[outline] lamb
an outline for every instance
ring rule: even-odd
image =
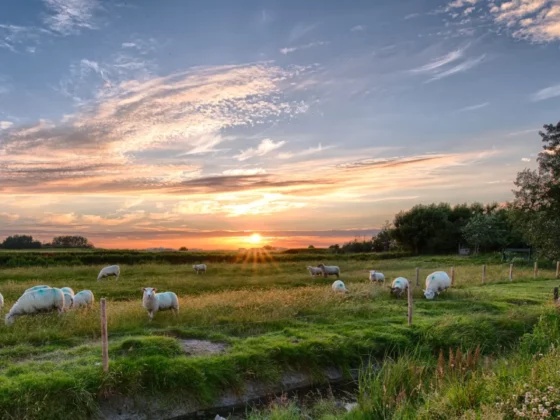
[[[69,293],[73,298],[75,294],[74,293],[73,289],[69,287],[62,287],[61,289],[63,292],[68,293]]]
[[[73,305],[72,307],[73,309],[77,309],[85,306],[85,307],[89,308],[89,307],[93,306],[94,301],[94,297],[93,293],[89,290],[84,290],[79,292],[74,295]]]
[[[51,312],[57,310],[61,314],[64,309],[64,294],[60,289],[54,288],[43,288],[23,294],[12,307],[5,318],[6,325],[12,325],[16,317],[36,314],[42,312]]]
[[[64,306],[63,310],[66,311],[72,308],[73,304],[73,297],[70,293],[63,291],[64,301]],[[58,289],[61,290],[63,289]]]
[[[142,305],[148,312],[149,319],[152,320],[156,312],[171,309],[177,315],[179,311],[179,305],[177,295],[172,292],[168,292],[156,293],[157,288],[143,288],[143,300]]]
[[[36,286],[29,288],[25,290],[24,294],[29,292],[38,290],[42,289],[46,289],[51,288],[50,286],[46,285],[40,285]]]
[[[344,292],[344,293],[348,292],[344,284],[341,280],[336,280],[332,285],[332,287],[333,291],[338,292]]]
[[[384,283],[385,279],[385,277],[383,273],[378,272],[375,270],[370,270],[369,278],[371,282],[377,281],[376,282]]]
[[[323,275],[323,272],[321,268],[317,267],[307,266],[307,270],[308,270],[312,278],[319,275]]]
[[[435,272],[427,276],[425,284],[426,288],[424,292],[426,299],[431,300],[435,297],[435,295],[447,289],[451,286],[451,282],[450,278],[446,272],[440,271]]]
[[[119,278],[120,273],[120,269],[118,265],[111,265],[113,266],[108,266],[103,268],[99,273],[97,280],[99,280],[105,277],[114,276],[115,276],[117,281]]]
[[[336,275],[338,279],[339,277],[340,279],[340,270],[338,266],[326,266],[322,263],[317,265],[317,267],[321,269],[323,274],[323,277],[328,277],[328,275]]]
[[[196,272],[198,275],[201,272],[206,273],[207,267],[205,264],[197,264],[192,266],[193,268]]]
[[[392,285],[390,288],[391,290],[391,294],[393,294],[397,296],[397,297],[401,297],[406,290],[407,292],[408,286],[409,288],[409,283],[407,279],[403,277],[397,277],[397,278],[393,280]]]

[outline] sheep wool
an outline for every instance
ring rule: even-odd
[[[14,304],[5,318],[6,325],[10,325],[14,323],[14,318],[25,315],[31,315],[43,312],[51,312],[57,310],[59,314],[63,312],[64,308],[64,294],[60,289],[54,288],[50,288],[46,289],[41,289],[25,293]]]
[[[346,288],[344,283],[340,280],[336,280],[332,285],[332,287],[333,291],[338,292],[348,292],[348,290]]]
[[[322,269],[318,267],[306,266],[308,267],[306,267],[312,277],[322,275],[323,273]]]
[[[197,274],[204,273],[206,273],[207,269],[207,266],[204,264],[197,264],[192,266],[194,270],[195,270]]]
[[[91,290],[84,290],[79,292],[74,295],[73,306],[71,306],[75,309],[77,309],[83,307],[90,307],[93,305],[94,301],[94,296]]]
[[[29,292],[38,290],[42,289],[46,289],[51,288],[50,286],[46,285],[40,285],[36,286],[29,288],[24,291],[24,294]]]
[[[323,264],[318,264],[318,266],[317,267],[321,269],[325,278],[329,275],[336,275],[338,279],[340,275],[340,270],[338,266],[326,266]]]
[[[62,287],[61,289],[64,293],[68,293],[73,297],[75,295],[73,289],[69,287]]]
[[[108,266],[103,268],[99,273],[97,279],[98,280],[99,280],[105,277],[114,276],[116,277],[116,280],[118,280],[120,275],[120,267],[117,265],[111,265],[113,266]]]
[[[172,292],[168,292],[156,293],[157,288],[151,288],[147,287],[143,289],[143,298],[142,305],[148,312],[149,319],[152,320],[156,312],[166,310],[172,310],[177,315],[179,311],[179,305],[177,295]]]
[[[409,282],[406,278],[402,277],[398,277],[393,280],[391,288],[391,294],[393,294],[397,296],[397,297],[401,297],[403,293],[407,290],[409,286]]]
[[[435,295],[447,289],[451,286],[451,280],[448,274],[442,271],[432,273],[426,277],[424,294],[427,300],[432,300],[435,296]]]
[[[377,282],[384,283],[385,279],[385,277],[383,273],[378,272],[375,270],[371,270],[369,276],[370,281],[373,282]]]
[[[73,304],[73,297],[70,293],[66,292],[63,291],[64,301],[64,306],[63,310],[66,311],[72,308]]]

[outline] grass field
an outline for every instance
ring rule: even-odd
[[[552,290],[558,283],[552,270],[540,270],[538,279],[533,279],[532,267],[516,268],[513,282],[508,281],[508,266],[496,264],[487,266],[486,285],[481,285],[481,261],[455,258],[416,258],[368,262],[347,260],[338,262],[333,255],[328,263],[337,263],[350,293],[336,295],[329,289],[333,279],[311,279],[305,268],[308,262],[248,262],[244,264],[210,264],[207,275],[196,275],[190,266],[157,264],[121,266],[121,280],[95,281],[100,266],[11,268],[0,270],[0,290],[6,301],[5,313],[26,288],[40,283],[57,287],[70,286],[76,291],[90,288],[96,296],[96,305],[92,310],[71,312],[59,317],[55,315],[18,318],[12,327],[0,326],[0,418],[92,418],[104,396],[118,394],[188,395],[209,403],[220,390],[232,388],[241,391],[247,379],[275,382],[286,369],[310,372],[320,381],[323,367],[338,366],[348,373],[369,358],[379,361],[387,360],[380,372],[410,371],[410,366],[432,366],[432,377],[440,350],[459,349],[466,354],[480,345],[482,355],[489,355],[496,359],[517,349],[524,334],[532,332],[540,317],[550,311]],[[389,279],[403,275],[414,283],[415,267],[420,267],[421,287],[428,272],[439,270],[449,271],[451,265],[455,266],[455,287],[434,301],[425,301],[420,287],[414,290],[415,306],[413,327],[407,327],[407,300],[391,298],[386,287],[369,284],[367,269],[378,269]],[[407,399],[402,409],[393,408],[380,417],[371,417],[373,396],[378,372],[362,371],[358,399],[361,407],[351,415],[366,418],[397,418],[426,403],[426,399]],[[142,286],[174,291],[180,297],[180,316],[162,312],[151,323],[141,306]],[[185,355],[180,341],[188,338],[207,339],[227,344],[227,351],[221,355],[193,357]],[[104,376],[101,367],[100,333],[98,299],[107,297],[109,341],[110,373]],[[254,411],[251,418],[299,418],[298,408],[289,404],[261,413]],[[337,418],[343,415],[325,401],[322,413],[311,418]],[[403,391],[395,385],[395,397]],[[470,404],[480,408],[482,401]]]

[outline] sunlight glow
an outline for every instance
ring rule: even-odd
[[[254,233],[248,238],[248,242],[252,243],[253,244],[257,244],[261,243],[262,239],[260,234],[256,233]]]

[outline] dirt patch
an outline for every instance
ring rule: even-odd
[[[227,347],[225,343],[213,342],[205,340],[188,339],[186,340],[181,340],[184,352],[188,355],[194,356],[205,355],[219,354],[225,352]]]

